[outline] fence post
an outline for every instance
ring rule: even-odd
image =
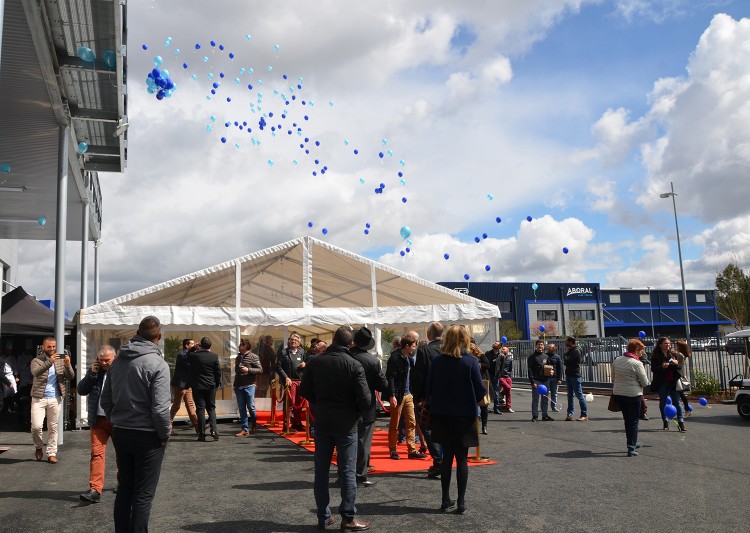
[[[717,349],[718,365],[720,380],[720,390],[725,391],[726,389],[726,384],[724,372],[724,365],[722,359],[722,349],[719,343],[719,340],[717,336]]]

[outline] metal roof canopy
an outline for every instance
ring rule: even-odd
[[[31,0],[9,1],[0,0],[2,15],[2,46],[0,50],[0,162],[11,165],[10,173],[0,173],[0,238],[50,240],[55,239],[59,128],[69,125],[67,162],[72,179],[68,180],[67,240],[85,239],[82,221],[84,203],[89,203],[89,240],[100,240],[102,205],[97,171],[122,172],[126,165],[127,148],[126,43],[126,0]],[[81,47],[89,47],[96,57],[95,62],[84,62],[77,54]],[[111,69],[103,59],[105,49],[114,51],[115,63]],[[88,150],[81,155],[77,147],[80,142],[88,143]],[[46,217],[46,226],[36,222],[39,217]]]

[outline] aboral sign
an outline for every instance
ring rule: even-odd
[[[593,297],[593,289],[588,287],[569,287],[567,291],[566,297],[575,296],[588,296]]]

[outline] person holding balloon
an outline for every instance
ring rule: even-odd
[[[502,346],[500,355],[496,361],[496,374],[499,384],[498,398],[505,398],[504,406],[507,412],[513,413],[511,400],[512,390],[513,355],[508,346]]]
[[[664,430],[669,430],[669,418],[665,412],[665,407],[670,403],[676,407],[679,431],[682,432],[686,431],[684,424],[683,412],[679,394],[677,390],[677,383],[680,378],[679,362],[671,348],[671,340],[666,337],[662,337],[657,340],[657,345],[653,350],[651,359],[652,377],[651,390],[658,392],[660,401],[659,403]]]
[[[535,344],[535,351],[528,356],[527,364],[528,370],[528,377],[532,387],[532,422],[537,422],[539,413],[539,401],[541,396],[542,421],[553,421],[554,419],[548,415],[549,399],[546,385],[548,378],[544,376],[544,367],[547,363],[547,354],[544,353],[545,342],[539,339]]]
[[[638,339],[632,339],[628,342],[626,353],[622,356],[616,357],[612,365],[613,373],[613,394],[622,413],[625,427],[628,458],[639,455],[637,450],[643,444],[637,441],[641,406],[641,397],[643,393],[643,388],[648,385],[649,381],[640,357],[646,346]]]

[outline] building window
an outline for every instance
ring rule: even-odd
[[[696,302],[699,303],[706,303],[706,295],[704,294],[696,294]]]
[[[587,321],[595,321],[595,310],[570,310],[570,319],[581,319]]]
[[[650,295],[648,294],[640,294],[640,303],[650,303]]]
[[[679,298],[678,294],[669,294],[668,297],[668,302],[671,303],[679,303]]]
[[[558,321],[557,314],[557,310],[537,310],[537,321]]]
[[[498,302],[494,302],[498,307],[501,313],[503,313],[507,314],[511,313],[511,302],[509,301],[502,301]]]
[[[609,297],[609,303],[617,303],[617,304],[621,303],[621,301],[620,294],[610,294]]]

